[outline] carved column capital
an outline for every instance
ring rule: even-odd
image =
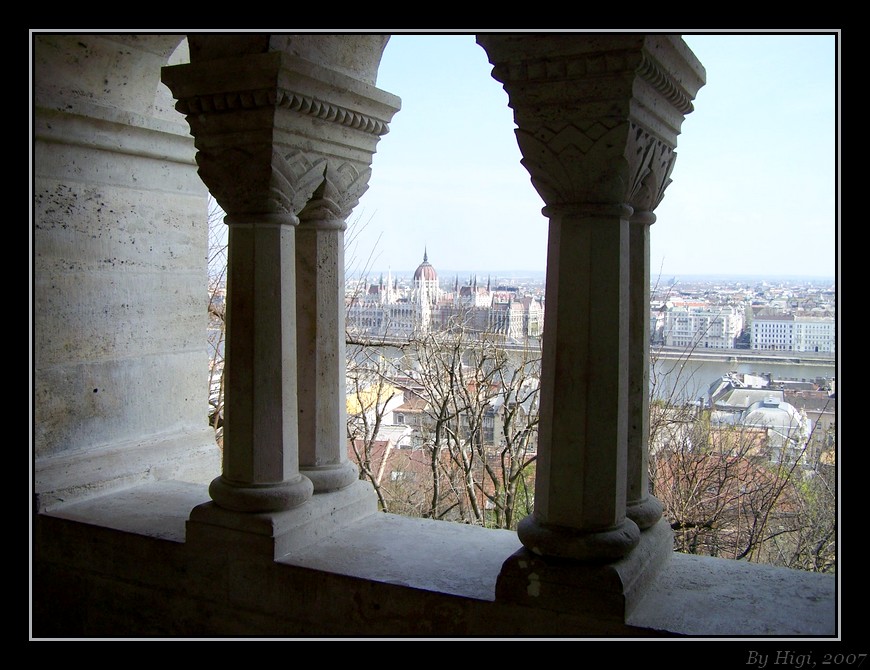
[[[477,37],[494,66],[492,76],[503,84],[518,127],[516,133],[525,166],[537,191],[549,206],[586,202],[630,204],[634,209],[652,211],[662,199],[675,159],[674,149],[684,116],[693,110],[692,100],[703,82],[704,70],[679,36],[628,34],[482,35]]]
[[[324,168],[321,181],[314,189],[308,201],[299,213],[299,218],[302,225],[313,225],[320,229],[331,229],[346,230],[346,219],[357,204],[367,188],[371,172],[368,168],[361,173],[350,163],[344,163],[336,169],[326,163]]]
[[[224,211],[232,218],[282,214],[291,223],[323,181],[328,165],[343,193],[340,204],[345,215],[353,208],[367,188],[370,166],[379,139],[389,131],[388,124],[399,107],[399,99],[365,82],[281,51],[262,53],[245,53],[163,68],[162,78],[177,100],[176,109],[186,117],[195,140],[200,175]]]
[[[633,122],[630,126],[629,142],[625,150],[629,157],[629,185],[626,199],[636,213],[646,212],[653,219],[643,221],[652,224],[655,220],[653,212],[663,199],[665,190],[672,181],[670,177],[677,156],[674,148]]]

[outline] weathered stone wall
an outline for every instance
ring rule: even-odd
[[[188,472],[212,477],[219,473],[219,458],[207,421],[206,293],[207,193],[195,170],[193,141],[160,78],[160,65],[184,56],[179,36],[49,36],[34,36],[34,112],[35,122],[33,204],[34,318],[34,452],[37,464],[36,490],[41,508],[103,488],[174,474],[172,462],[188,460],[192,451],[206,460],[184,465]],[[104,454],[98,467],[88,461],[90,451]],[[96,67],[80,67],[83,60]]]
[[[837,577],[721,558],[674,554],[626,621],[602,612],[602,601],[574,585],[546,592],[548,568],[532,576],[522,598],[499,596],[506,559],[521,546],[514,532],[375,512],[336,533],[324,533],[322,526],[278,561],[255,549],[249,536],[215,544],[216,534],[186,532],[188,510],[209,500],[205,485],[160,481],[38,515],[33,530],[32,634],[36,637],[154,637],[271,636],[309,638],[342,637],[519,637],[796,636],[830,636],[836,631]],[[318,494],[314,498],[341,498],[341,494]]]

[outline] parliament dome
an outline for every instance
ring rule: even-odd
[[[425,280],[430,281],[437,281],[438,277],[437,273],[434,267],[429,263],[426,251],[424,250],[423,262],[419,265],[415,271],[414,276],[415,281]]]

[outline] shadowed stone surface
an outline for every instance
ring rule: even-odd
[[[495,600],[496,583],[504,562],[522,547],[514,532],[374,512],[343,528],[292,551],[276,561],[262,561],[262,554],[252,553],[239,564],[264,567],[252,570],[248,590],[273,589],[270,579],[293,580],[296,569],[309,570],[341,588],[357,591],[360,583],[369,584],[353,598],[389,598],[396,610],[421,608],[433,594],[456,599],[458,610],[468,617],[476,602],[487,607],[493,634],[531,634],[549,625],[554,636],[565,636],[566,627],[580,637],[590,634],[616,636],[836,636],[836,577],[719,558],[674,554],[647,586],[645,594],[624,622],[603,623],[596,614],[584,622],[577,590],[564,589],[563,602],[534,607]],[[194,595],[184,601],[182,621],[195,616],[196,608],[207,608],[217,586],[201,558],[211,549],[184,544],[184,524],[192,508],[209,499],[205,486],[180,482],[162,482],[103,496],[52,511],[50,517],[124,531],[114,536],[110,532],[103,541],[129,555],[139,544],[150,553],[148,561],[130,561],[125,580],[128,586],[162,579],[179,565],[179,548],[190,551],[183,563],[187,587]],[[293,599],[281,600],[282,617],[318,618]],[[396,636],[419,630],[419,622],[391,623]],[[138,607],[137,616],[150,616],[138,603],[113,602],[113,607]],[[336,493],[314,496],[324,502]],[[340,618],[340,603],[333,604],[338,613],[330,615]],[[152,544],[157,537],[165,546]],[[265,576],[274,570],[278,577]]]

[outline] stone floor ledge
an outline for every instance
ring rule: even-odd
[[[520,636],[610,636],[783,637],[832,638],[837,635],[837,577],[732,560],[674,553],[653,577],[624,623],[559,611],[531,603],[499,602],[495,588],[505,561],[523,547],[514,532],[375,512],[297,547],[274,561],[261,555],[252,557],[226,543],[216,555],[188,545],[184,528],[193,509],[209,500],[206,485],[162,481],[65,506],[37,516],[34,546],[34,590],[45,604],[61,596],[73,616],[56,607],[41,610],[51,621],[51,630],[112,630],[126,620],[106,613],[124,611],[137,628],[185,634],[325,634],[421,634]],[[221,571],[242,571],[248,591],[223,591]],[[60,540],[82,551],[64,553],[51,547]],[[579,597],[566,589],[565,598]],[[256,587],[261,600],[249,593]]]

